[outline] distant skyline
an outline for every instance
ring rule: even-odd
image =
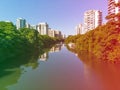
[[[98,10],[102,11],[103,15],[103,24],[105,21],[105,17],[107,14],[107,0],[89,0],[91,1],[85,0],[1,0],[0,3],[0,21],[4,21],[8,20],[14,22],[12,23],[16,24],[16,19],[21,17],[22,18],[26,19],[26,21],[32,25],[36,25],[41,22],[47,22],[49,25],[49,27],[54,29],[59,30],[64,34],[68,35],[75,34],[75,26],[79,24],[79,23],[83,23],[83,20],[84,12],[88,10]]]

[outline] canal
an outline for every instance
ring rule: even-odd
[[[120,65],[116,64],[111,64],[105,63],[89,60],[84,60],[84,61],[79,58],[77,54],[73,53],[67,49],[65,45],[63,45],[59,44],[54,47],[53,47],[47,52],[39,56],[39,57],[36,61],[32,62],[33,59],[31,59],[30,63],[18,65],[17,62],[11,66],[11,68],[7,67],[9,68],[0,67],[4,69],[1,69],[1,71],[5,73],[4,74],[0,76],[0,90],[120,90]]]

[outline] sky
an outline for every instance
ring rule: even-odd
[[[79,23],[83,23],[84,12],[88,10],[98,10],[102,11],[103,15],[103,23],[106,22],[105,19],[104,19],[107,14],[107,0],[0,0],[0,21],[7,21],[5,20],[12,21],[15,25],[16,23],[16,19],[21,17],[22,18],[26,19],[27,22],[32,25],[36,25],[41,22],[46,22],[48,23],[50,28],[57,30],[59,30],[64,34],[69,35],[73,35],[76,33],[75,28],[75,26],[79,24]]]

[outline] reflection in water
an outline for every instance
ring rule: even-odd
[[[47,61],[48,57],[49,57],[48,54],[49,53],[59,52],[61,49],[62,44],[56,44],[56,45],[52,47],[49,51],[50,52],[46,52],[40,56],[39,57],[39,61]]]
[[[46,52],[39,57],[39,61],[47,61],[48,57],[48,52]]]
[[[85,52],[82,52],[78,54],[75,54],[70,52],[64,47],[61,48],[62,45],[55,45],[57,46],[51,48],[50,51],[51,52],[47,52],[42,55],[37,54],[33,55],[26,55],[21,57],[12,58],[13,61],[7,61],[0,63],[0,72],[1,70],[0,77],[0,90],[120,90],[120,85],[119,87],[120,79],[120,65],[118,64],[113,64],[102,62],[95,57],[89,53]],[[47,62],[42,62],[45,60]],[[74,50],[71,51],[74,52]]]
[[[11,84],[17,83],[17,81],[21,74],[21,69],[19,68],[20,66],[25,64],[32,60],[31,58],[36,58],[34,57],[29,53],[28,55],[26,52],[26,54],[19,56],[15,56],[5,59],[7,60],[2,60],[2,62],[0,62],[0,72],[1,70],[0,75],[0,90],[7,90],[7,88],[6,87]],[[5,55],[4,57],[6,57]]]
[[[26,67],[22,66],[25,72],[21,75],[17,83],[8,87],[9,89],[7,90],[76,90],[73,88],[78,88],[79,83],[77,82],[81,80],[77,77],[80,77],[80,73],[78,74],[73,75],[73,71],[74,73],[78,73],[76,72],[79,71],[79,68],[76,70],[77,67],[75,66],[79,65],[78,63],[74,63],[73,59],[72,61],[73,58],[77,60],[77,62],[79,62],[78,58],[73,54],[68,51],[65,47],[62,47],[61,51],[53,53],[50,52],[48,55],[49,55],[47,62],[39,62],[39,66],[35,69],[33,69],[30,67]],[[70,57],[67,56],[71,55],[70,56]],[[74,64],[72,65],[73,62]]]
[[[27,70],[25,68],[29,67],[28,68],[32,67],[30,68],[32,69],[36,69],[38,66],[39,65],[38,60],[39,54],[37,50],[30,53],[24,53],[20,54],[19,52],[14,52],[14,53],[12,52],[11,54],[10,50],[8,54],[8,49],[6,54],[6,51],[0,50],[0,53],[2,53],[0,56],[0,90],[8,90],[7,88],[9,87],[7,86],[17,83],[19,78],[20,78],[21,74],[25,73]],[[44,51],[45,50],[41,51],[44,52]],[[7,59],[6,57],[7,55]],[[40,55],[41,57],[41,54]]]
[[[78,55],[76,52],[76,54],[80,59],[83,62],[84,66],[84,74],[86,85],[86,86],[90,88],[90,90],[120,90],[120,84],[119,86],[120,82],[120,65],[118,64],[114,64],[103,62],[103,61],[98,59],[93,55],[90,53],[83,51],[81,51]],[[73,51],[71,52],[74,52],[74,50],[70,48],[68,49]]]
[[[120,90],[120,84],[119,86],[120,80],[120,70],[119,72],[120,66],[119,65],[115,65],[106,63],[99,63],[93,62],[91,63],[85,63],[84,67],[85,71],[84,69],[85,73],[86,79],[87,82],[92,81],[95,79],[101,81],[102,87],[103,89],[101,90]]]
[[[62,44],[56,44],[55,46],[51,48],[49,52],[54,52],[52,53],[56,52],[59,52],[61,49]]]

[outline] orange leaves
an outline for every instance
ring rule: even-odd
[[[103,60],[103,61],[107,61],[114,62],[120,61],[120,29],[119,25],[120,27],[120,21],[119,23],[115,22],[111,21],[113,22],[108,22],[106,25],[100,26],[95,29],[90,31],[83,35],[75,36],[71,37],[71,41],[72,40],[76,42],[76,51],[79,52],[84,50],[85,51],[91,52],[99,58]],[[111,17],[113,17],[112,15]],[[78,38],[75,38],[76,37]]]

